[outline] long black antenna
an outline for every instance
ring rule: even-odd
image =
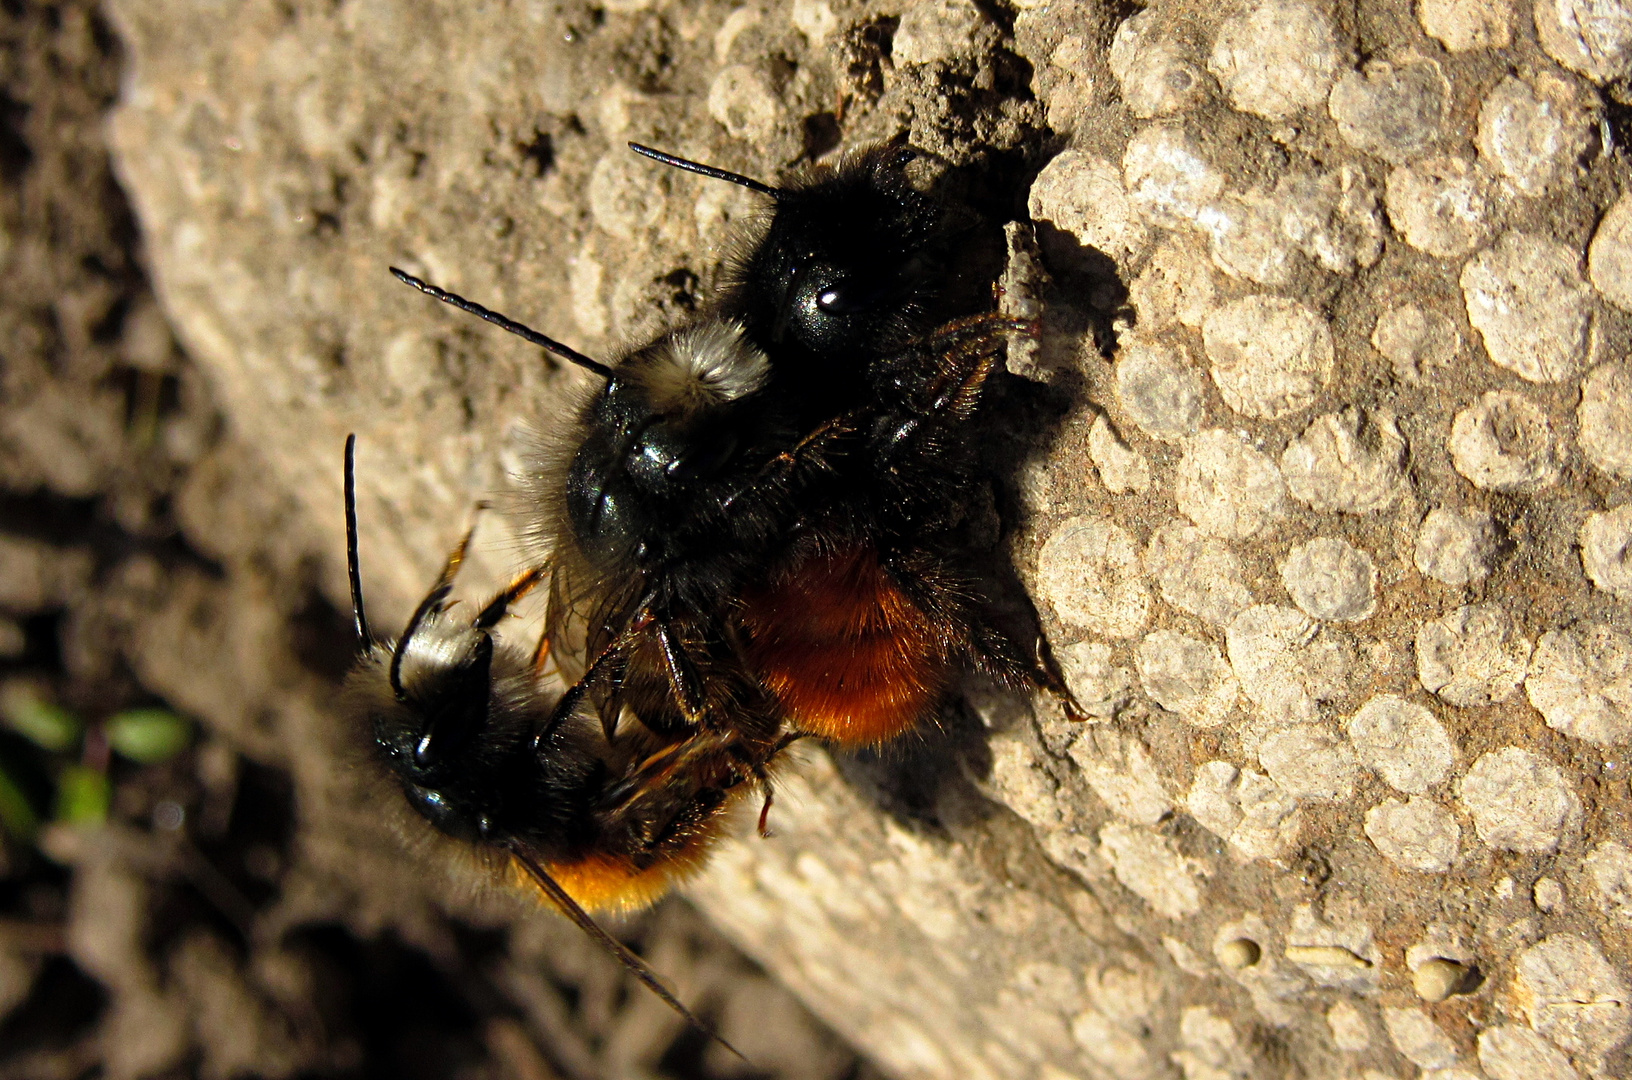
[[[613,377],[610,368],[559,342],[503,315],[456,294],[442,289],[395,267],[390,267],[390,272],[401,281],[432,297],[474,315],[524,339],[565,360],[591,371],[608,381]]]
[[[775,199],[779,199],[783,196],[780,190],[747,176],[673,155],[639,143],[629,142],[628,147],[637,153],[672,167],[732,183]]]
[[[538,859],[523,845],[514,841],[508,846],[514,857],[569,920],[610,953],[645,986],[699,1032],[718,1043],[741,1060],[748,1061],[739,1051],[686,1008],[662,983],[650,967],[624,944],[601,927],[544,868]]]
[[[347,537],[347,563],[356,638],[360,649],[369,649],[373,643],[366,617],[363,598],[358,549],[358,528],[356,508],[355,455],[356,434],[347,435],[344,454],[344,503]]]

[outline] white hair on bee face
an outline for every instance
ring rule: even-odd
[[[640,382],[648,393],[651,407],[658,412],[691,412],[736,400],[762,388],[769,374],[769,362],[764,353],[747,340],[742,326],[734,321],[711,319],[679,330],[659,340],[635,358]]]

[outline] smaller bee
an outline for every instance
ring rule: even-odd
[[[774,743],[748,744],[735,729],[662,734],[634,721],[609,731],[596,719],[561,707],[561,695],[546,688],[537,675],[542,657],[495,641],[493,630],[508,611],[545,577],[540,566],[524,572],[468,618],[456,616],[448,598],[472,535],[467,532],[396,641],[374,638],[366,618],[359,567],[354,434],[346,441],[344,476],[348,571],[359,654],[342,692],[345,711],[365,724],[377,758],[399,785],[409,805],[442,835],[470,846],[513,884],[530,884],[688,1022],[717,1038],[667,990],[644,962],[597,924],[590,911],[634,910],[648,905],[699,864],[721,828],[725,808],[756,781],[768,791],[767,768],[781,746]]]

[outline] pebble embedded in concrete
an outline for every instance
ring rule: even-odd
[[[1392,694],[1380,694],[1367,701],[1346,723],[1344,730],[1364,763],[1394,789],[1411,794],[1422,794],[1446,778],[1455,762],[1455,748],[1443,725],[1429,708]]]
[[[1510,44],[1514,19],[1513,0],[1418,0],[1416,7],[1419,21],[1425,33],[1439,41],[1450,52],[1461,52],[1492,48],[1505,48]]]
[[[665,203],[661,189],[655,188],[649,169],[642,169],[639,159],[627,154],[611,153],[601,158],[592,170],[587,193],[589,207],[596,225],[610,235],[624,241],[635,239],[657,224],[664,214]]]
[[[1593,292],[1580,273],[1580,252],[1565,244],[1534,234],[1507,231],[1488,249],[1466,262],[1459,279],[1470,323],[1480,334],[1491,361],[1533,383],[1554,383],[1576,377],[1584,363],[1594,312]]]
[[[1318,537],[1290,549],[1281,567],[1282,581],[1297,606],[1313,618],[1334,621],[1358,621],[1368,618],[1375,609],[1376,572],[1370,556],[1342,540],[1328,537]]]
[[[1428,797],[1413,795],[1406,800],[1390,798],[1367,811],[1364,817],[1364,829],[1367,837],[1383,857],[1404,868],[1425,873],[1445,873],[1454,866],[1460,847],[1460,828],[1453,814]]]
[[[1632,995],[1625,981],[1594,944],[1574,934],[1554,934],[1525,950],[1518,959],[1511,989],[1513,999],[1534,1030],[1560,1048],[1577,1056],[1590,1069],[1595,1069],[1605,1055],[1632,1035]]]
[[[1591,282],[1601,295],[1624,311],[1632,311],[1632,192],[1621,196],[1600,221],[1588,249],[1588,269]]]
[[[1461,707],[1477,707],[1513,700],[1524,677],[1533,647],[1500,601],[1487,601],[1462,607],[1418,629],[1415,644],[1418,676],[1422,686],[1446,702]]]
[[[983,9],[971,0],[918,0],[906,6],[892,39],[890,55],[894,65],[901,66],[936,63],[965,55],[981,55],[991,50],[999,35],[998,29]]]
[[[1513,391],[1491,391],[1455,415],[1448,445],[1456,471],[1479,488],[1507,493],[1531,494],[1559,482],[1564,452],[1545,412],[1531,398]]]
[[[1509,746],[1482,755],[1456,785],[1461,808],[1473,819],[1478,837],[1494,849],[1536,853],[1556,852],[1567,831],[1578,826],[1583,809],[1566,776],[1555,763],[1530,750]]]
[[[1481,247],[1494,230],[1487,178],[1472,160],[1454,156],[1438,156],[1392,169],[1386,178],[1384,199],[1392,224],[1412,247],[1440,258],[1459,258]]]
[[[1240,695],[1239,686],[1231,668],[1215,645],[1168,629],[1159,629],[1148,634],[1139,645],[1136,658],[1140,681],[1146,693],[1161,706],[1196,727],[1211,728],[1219,726],[1235,711]]]
[[[1283,723],[1315,720],[1317,703],[1338,696],[1345,688],[1355,658],[1349,640],[1313,621],[1295,608],[1260,604],[1239,614],[1226,631],[1227,654],[1246,695],[1265,715]]]
[[[1598,904],[1607,915],[1624,925],[1632,926],[1632,852],[1624,844],[1611,840],[1599,844],[1584,860],[1583,866],[1592,884]]]
[[[1541,46],[1546,53],[1563,66],[1602,85],[1632,73],[1632,6],[1624,0],[1534,0],[1534,20]]]
[[[1249,769],[1241,769],[1227,761],[1215,760],[1204,763],[1197,769],[1185,802],[1185,808],[1203,827],[1227,842],[1246,860],[1279,858],[1296,848],[1301,831],[1302,819],[1296,798],[1281,790],[1269,777]]]
[[[1046,541],[1038,558],[1039,587],[1062,621],[1108,638],[1137,637],[1147,619],[1150,600],[1142,578],[1140,551],[1132,535],[1108,518],[1087,515],[1071,518],[1059,525]]]
[[[1081,641],[1059,650],[1060,663],[1068,685],[1078,702],[1091,717],[1111,718],[1127,706],[1131,696],[1132,674],[1127,668],[1113,663],[1113,649],[1103,642]]]
[[[1130,303],[1138,314],[1140,323],[1149,329],[1159,329],[1175,323],[1198,329],[1214,305],[1215,284],[1213,271],[1200,237],[1192,234],[1172,233],[1165,237],[1130,288]]]
[[[1157,529],[1152,535],[1145,554],[1146,571],[1156,580],[1164,601],[1179,610],[1196,616],[1216,626],[1225,627],[1241,612],[1254,603],[1252,593],[1244,582],[1242,565],[1225,543],[1182,521],[1173,521]]]
[[[1551,914],[1559,913],[1564,909],[1566,898],[1563,887],[1555,878],[1543,877],[1537,880],[1532,889],[1533,902],[1540,911]]]
[[[1123,180],[1131,204],[1153,224],[1174,229],[1194,222],[1206,207],[1221,194],[1224,188],[1224,177],[1190,136],[1180,128],[1152,125],[1135,134],[1129,141],[1123,157]]]
[[[1414,550],[1414,562],[1420,572],[1447,585],[1460,586],[1481,581],[1487,577],[1497,549],[1497,532],[1490,514],[1482,510],[1459,510],[1437,506],[1426,515],[1419,530]]]
[[[1518,1024],[1500,1024],[1481,1031],[1476,1039],[1479,1064],[1490,1080],[1581,1080],[1580,1074],[1572,1067],[1567,1056],[1528,1028]]]
[[[1088,440],[1089,455],[1097,470],[1106,489],[1115,494],[1146,491],[1152,483],[1151,467],[1145,456],[1125,443],[1112,426],[1108,418],[1101,414],[1092,424]]]
[[[1214,381],[1229,408],[1253,418],[1278,419],[1310,406],[1331,379],[1334,361],[1332,334],[1325,320],[1306,306],[1288,298],[1260,294],[1244,297],[1214,310],[1203,323],[1203,338]]]
[[[1632,479],[1632,364],[1619,362],[1602,364],[1592,370],[1584,382],[1578,412],[1578,443],[1587,459],[1595,468],[1611,476],[1624,480]]]
[[[1419,998],[1432,1003],[1444,1001],[1456,993],[1465,984],[1469,970],[1456,960],[1436,957],[1423,962],[1413,973],[1412,985]]]
[[[1153,826],[1169,814],[1172,806],[1147,749],[1137,736],[1110,725],[1091,725],[1071,743],[1068,753],[1091,788],[1117,817],[1139,825]]]
[[[1200,374],[1188,361],[1182,346],[1156,339],[1138,338],[1124,344],[1116,360],[1115,383],[1118,403],[1139,428],[1147,435],[1163,441],[1176,441],[1197,432],[1205,415],[1205,399]]]
[[[1329,800],[1348,799],[1360,771],[1350,746],[1320,725],[1309,723],[1282,727],[1267,735],[1259,745],[1258,758],[1267,773],[1282,790],[1298,798]]]
[[[1286,489],[1279,470],[1269,457],[1248,443],[1242,435],[1222,429],[1206,429],[1187,441],[1174,473],[1174,492],[1178,509],[1204,531],[1225,539],[1245,539],[1284,516]]]
[[[1319,417],[1287,445],[1281,459],[1281,469],[1290,495],[1316,510],[1360,514],[1374,513],[1390,506],[1405,489],[1404,469],[1406,446],[1391,415],[1364,416],[1357,409]]]
[[[1373,347],[1390,361],[1398,378],[1409,385],[1435,386],[1449,374],[1462,349],[1463,342],[1454,321],[1440,312],[1410,302],[1384,311],[1379,317],[1371,340]]]
[[[1111,867],[1118,881],[1162,915],[1174,919],[1186,918],[1201,909],[1201,891],[1194,863],[1178,851],[1170,839],[1141,827],[1120,822],[1112,822],[1099,829],[1100,854]]]
[[[1330,17],[1311,5],[1293,0],[1266,0],[1226,19],[1219,27],[1207,65],[1236,109],[1272,120],[1283,120],[1306,108],[1322,105],[1344,59]]]
[[[707,101],[708,112],[733,138],[753,142],[767,142],[782,128],[782,105],[761,74],[752,65],[736,64],[721,68],[710,86]]]
[[[1233,938],[1221,944],[1214,952],[1221,965],[1230,970],[1241,970],[1257,964],[1262,955],[1262,950],[1258,943],[1248,938]]]
[[[1325,1016],[1335,1045],[1341,1050],[1356,1053],[1366,1050],[1371,1044],[1371,1028],[1365,1017],[1352,1001],[1338,1000],[1327,1010]]]
[[[1162,36],[1157,21],[1159,12],[1151,7],[1122,22],[1112,40],[1108,58],[1110,69],[1119,82],[1123,100],[1134,116],[1144,118],[1175,115],[1189,110],[1204,101],[1207,95],[1208,78],[1181,43]]]
[[[1285,286],[1292,280],[1295,250],[1281,229],[1281,208],[1272,195],[1256,191],[1240,194],[1228,194],[1210,204],[1196,221],[1210,237],[1212,260],[1222,270],[1232,276],[1271,286]]]
[[[1623,599],[1632,599],[1632,503],[1626,503],[1613,510],[1589,514],[1580,532],[1581,559],[1587,576],[1598,589]]]
[[[1541,636],[1530,662],[1525,688],[1531,704],[1542,714],[1548,726],[1568,736],[1605,747],[1632,743],[1632,637],[1612,626],[1601,623],[1580,623],[1568,628],[1549,632]]]
[[[1121,171],[1112,163],[1072,149],[1054,157],[1034,179],[1027,201],[1032,221],[1049,225],[1073,236],[1079,243],[1121,260],[1143,251],[1150,231],[1129,201],[1122,184]]]
[[[1422,156],[1442,137],[1451,90],[1439,64],[1431,59],[1418,59],[1397,65],[1381,61],[1369,62],[1362,71],[1350,71],[1339,79],[1329,95],[1328,109],[1341,137],[1356,148],[1398,165]]]
[[[1536,77],[1533,84],[1510,75],[1485,98],[1479,112],[1477,144],[1481,156],[1521,194],[1533,197],[1542,195],[1549,186],[1571,177],[1594,140],[1592,113],[1573,83],[1546,72]]]
[[[1454,1041],[1420,1008],[1386,1007],[1382,1009],[1385,1028],[1396,1049],[1414,1064],[1425,1070],[1444,1069],[1455,1065],[1458,1057]]]

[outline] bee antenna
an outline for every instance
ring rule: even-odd
[[[465,535],[449,557],[436,583],[415,610],[394,650],[389,670],[389,683],[396,697],[400,702],[405,696],[400,676],[402,662],[410,642],[427,616],[443,609],[444,602],[451,591],[453,580],[461,565],[474,532],[474,525]]]
[[[344,454],[344,506],[347,536],[347,566],[354,621],[354,629],[360,648],[369,649],[373,643],[366,617],[363,598],[358,549],[358,530],[356,506],[355,457],[356,434],[352,433],[347,436]]]
[[[689,1010],[666,988],[648,964],[600,926],[545,869],[529,850],[519,842],[513,840],[508,847],[513,856],[569,920],[610,953],[645,986],[696,1030],[717,1043],[747,1064],[745,1056]]]
[[[456,294],[435,286],[396,267],[390,267],[390,272],[401,281],[428,295],[487,321],[540,347],[562,359],[586,369],[607,380],[613,378],[611,369],[564,344],[507,317]]]
[[[629,142],[628,147],[637,153],[672,167],[728,182],[779,200],[783,196],[780,190],[747,176],[673,155],[639,143]]]

